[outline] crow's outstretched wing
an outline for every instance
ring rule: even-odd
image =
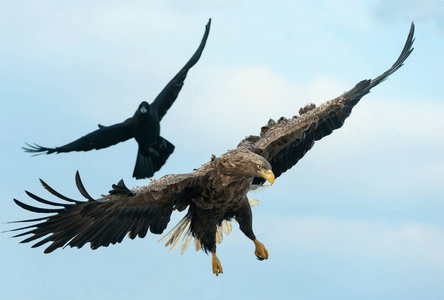
[[[211,23],[211,18],[206,26],[206,29],[200,45],[194,54],[191,58],[186,64],[163,89],[153,102],[151,106],[157,109],[158,113],[159,121],[163,118],[176,99],[183,85],[188,72],[198,61],[203,51],[209,34]]]
[[[340,96],[321,105],[316,109],[314,104],[301,108],[299,112],[300,116],[296,116],[289,120],[282,118],[276,123],[271,119],[268,124],[262,128],[260,137],[252,138],[249,145],[254,151],[267,159],[270,163],[276,178],[296,164],[313,146],[314,142],[323,138],[342,126],[346,118],[350,115],[353,108],[359,101],[364,96],[374,87],[386,79],[403,65],[404,62],[413,50],[412,46],[414,41],[414,24],[412,23],[408,37],[404,47],[399,57],[392,67],[376,78],[372,80],[364,80],[358,83],[354,88]],[[253,183],[261,184],[266,181],[261,178],[255,178]]]
[[[108,196],[95,200],[87,193],[77,172],[76,177],[76,184],[81,193],[88,201],[80,201],[68,198],[57,192],[41,180],[42,185],[53,195],[65,201],[64,203],[57,203],[43,199],[31,193],[26,191],[29,196],[39,202],[56,208],[44,208],[32,206],[15,199],[16,204],[25,209],[36,213],[51,214],[44,217],[35,219],[13,222],[18,223],[25,222],[34,224],[12,230],[13,231],[27,230],[13,237],[28,237],[21,242],[25,243],[40,240],[31,247],[37,247],[48,243],[52,243],[43,251],[48,254],[58,248],[67,246],[80,248],[89,242],[92,249],[111,244],[120,243],[129,232],[129,238],[133,239],[137,236],[144,238],[149,229],[152,233],[161,234],[167,226],[171,214],[174,209],[182,212],[189,204],[189,194],[203,188],[207,182],[205,173],[199,172],[176,175],[167,175],[149,185],[129,190],[121,180],[117,185],[113,185],[113,189]]]
[[[99,129],[88,134],[70,143],[60,147],[51,148],[45,147],[35,144],[33,145],[27,144],[28,147],[21,147],[27,152],[45,154],[68,152],[75,151],[88,151],[94,149],[98,150],[104,148],[114,145],[120,142],[125,141],[133,137],[133,123],[131,118],[124,121],[124,122],[109,126],[105,126],[99,125]]]

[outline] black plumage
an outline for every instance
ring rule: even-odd
[[[132,238],[145,236],[148,231],[159,234],[165,230],[173,210],[182,211],[188,208],[186,215],[162,240],[168,240],[166,245],[174,247],[183,241],[182,251],[187,248],[193,236],[196,250],[202,249],[206,252],[211,252],[213,273],[217,275],[223,272],[221,264],[216,255],[216,243],[222,240],[221,228],[228,222],[234,219],[238,221],[241,231],[255,243],[255,254],[260,260],[268,259],[269,253],[262,243],[257,240],[252,228],[252,214],[247,194],[254,182],[260,184],[267,180],[272,184],[276,178],[296,164],[317,141],[341,127],[359,100],[373,88],[401,67],[412,51],[414,28],[412,24],[405,46],[400,56],[390,69],[374,80],[363,80],[352,89],[344,94],[317,107],[310,105],[300,109],[300,115],[290,119],[282,118],[277,122],[271,120],[261,130],[260,136],[250,136],[240,142],[237,147],[218,157],[213,156],[210,161],[191,173],[168,175],[145,186],[129,189],[120,181],[107,196],[94,200],[86,191],[77,173],[75,183],[87,202],[70,199],[56,192],[42,181],[43,186],[51,193],[68,203],[57,203],[49,202],[27,192],[29,196],[39,202],[51,205],[57,208],[41,208],[28,205],[14,199],[17,204],[27,210],[48,215],[42,218],[18,222],[32,222],[32,225],[16,229],[26,231],[15,237],[30,236],[21,242],[27,243],[42,238],[34,247],[49,243],[44,253],[48,253],[63,246],[81,247],[90,242],[91,249],[121,242],[126,235]]]
[[[210,19],[199,47],[189,61],[185,65],[164,88],[151,104],[144,101],[140,104],[134,115],[123,122],[109,126],[98,125],[99,129],[92,132],[72,142],[60,147],[50,148],[41,146],[36,144],[32,145],[27,144],[28,147],[22,147],[26,152],[43,154],[60,153],[76,151],[89,151],[94,149],[99,150],[133,138],[137,141],[139,147],[133,176],[138,179],[152,177],[165,163],[168,158],[174,151],[174,145],[160,136],[160,122],[176,99],[183,85],[188,72],[198,61],[204,49],[209,34],[211,23]]]

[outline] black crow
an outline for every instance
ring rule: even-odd
[[[210,19],[199,47],[189,61],[165,87],[150,105],[144,101],[139,106],[133,117],[129,118],[123,122],[109,126],[98,125],[99,129],[88,134],[70,143],[60,147],[50,148],[45,147],[35,144],[33,145],[27,144],[28,147],[22,147],[26,152],[37,153],[44,153],[49,154],[76,151],[88,151],[96,148],[96,150],[108,147],[131,138],[135,138],[139,145],[138,153],[135,168],[132,176],[138,179],[150,177],[163,166],[175,147],[160,135],[160,122],[177,97],[183,85],[188,72],[198,61],[203,51],[209,34],[211,23]]]

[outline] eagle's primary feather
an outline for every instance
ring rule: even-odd
[[[30,197],[39,202],[51,206],[51,208],[43,208],[31,206],[14,199],[17,204],[26,210],[50,215],[37,219],[21,221],[34,224],[13,230],[26,230],[15,237],[28,237],[21,242],[25,243],[40,240],[32,247],[37,247],[47,243],[46,254],[64,246],[81,247],[89,242],[92,249],[121,242],[127,234],[132,239],[138,236],[143,238],[149,232],[160,234],[165,230],[173,210],[182,211],[188,209],[186,215],[164,239],[169,239],[166,246],[177,247],[180,241],[184,241],[182,252],[190,243],[193,236],[195,240],[195,247],[212,253],[212,265],[214,274],[218,275],[223,269],[216,255],[216,243],[221,241],[223,229],[228,234],[231,228],[223,228],[227,221],[234,219],[239,223],[241,231],[255,243],[255,255],[261,260],[268,258],[268,253],[263,244],[258,241],[252,229],[252,215],[250,205],[246,196],[253,183],[261,184],[267,180],[273,183],[274,179],[297,163],[313,145],[316,141],[330,134],[334,130],[340,128],[360,99],[374,87],[400,68],[412,51],[414,28],[413,22],[405,46],[395,64],[387,71],[375,79],[361,81],[354,88],[340,96],[317,107],[310,105],[300,110],[300,116],[289,119],[281,118],[277,123],[271,120],[263,127],[259,136],[251,136],[245,139],[235,148],[201,166],[193,173],[165,176],[145,186],[129,189],[120,181],[107,196],[95,200],[87,193],[77,173],[76,182],[78,188],[87,201],[74,200],[61,195],[42,181],[43,186],[51,193],[65,202],[59,203],[47,201],[27,192]]]

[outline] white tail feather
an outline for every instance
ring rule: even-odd
[[[190,229],[188,229],[188,230],[185,235],[184,235],[181,249],[180,253],[183,255],[185,253],[189,246],[191,242],[192,238],[192,233]]]
[[[170,240],[167,242],[165,246],[172,245],[176,242],[183,233],[184,228],[187,226],[188,222],[180,222],[179,226],[175,229],[171,236]]]
[[[195,238],[194,242],[195,244],[195,250],[198,251],[201,249],[201,243],[199,239]]]
[[[158,242],[162,242],[164,241],[173,234],[173,233],[181,224],[184,220],[183,218],[179,223],[178,223],[166,234],[160,239],[159,238]]]
[[[181,228],[179,233],[177,237],[173,242],[170,247],[170,251],[174,250],[178,245],[184,242],[184,239],[190,229],[190,222],[188,222],[186,226],[183,229]]]
[[[178,223],[164,236],[160,239],[159,238],[158,242],[162,242],[170,238],[165,245],[166,246],[172,245],[170,247],[170,251],[174,249],[182,240],[184,236],[182,235],[186,232],[191,230],[190,229],[191,218],[187,215]]]
[[[216,236],[216,243],[218,243],[218,244],[222,242],[223,238],[223,234],[222,227],[220,226],[217,227]]]

